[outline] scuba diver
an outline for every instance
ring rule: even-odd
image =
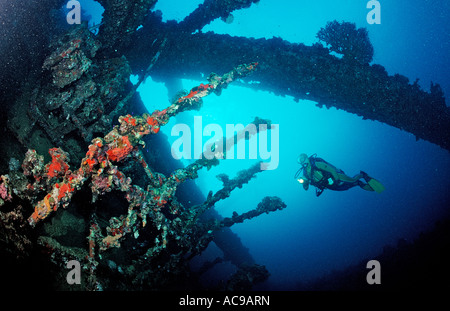
[[[310,184],[316,187],[316,195],[317,197],[321,195],[325,189],[328,189],[338,191],[344,191],[356,186],[358,186],[367,191],[376,191],[378,194],[385,190],[384,186],[378,181],[371,177],[366,173],[362,171],[353,177],[349,177],[342,170],[337,168],[319,157],[315,154],[309,157],[303,153],[299,155],[297,162],[303,166],[297,171],[294,177],[298,182],[302,184],[304,189],[308,190]],[[303,176],[299,179],[299,175],[303,172]],[[361,177],[365,182],[361,181]]]

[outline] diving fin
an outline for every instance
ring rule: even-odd
[[[385,188],[380,182],[373,178],[369,178],[371,179],[366,182],[369,184],[369,185],[375,192],[380,193],[384,191],[385,189]]]

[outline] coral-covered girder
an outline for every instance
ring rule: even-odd
[[[46,166],[47,174],[51,177],[59,177],[63,179],[61,186],[57,182],[52,186],[52,190],[35,206],[35,210],[28,220],[31,226],[35,226],[39,221],[44,219],[50,215],[52,211],[56,211],[61,205],[66,206],[74,192],[81,187],[88,178],[92,177],[92,187],[94,195],[104,193],[114,184],[124,191],[128,191],[130,182],[113,164],[113,162],[120,162],[127,158],[138,145],[142,143],[141,138],[145,135],[158,133],[160,127],[166,124],[171,117],[185,110],[196,108],[201,104],[201,99],[213,92],[219,92],[235,79],[246,75],[255,69],[258,64],[254,63],[247,65],[240,65],[230,72],[220,76],[213,74],[209,77],[209,85],[205,88],[202,84],[198,87],[191,90],[189,94],[181,98],[162,111],[156,111],[149,115],[134,117],[130,115],[119,117],[119,124],[103,138],[94,138],[78,170],[74,172],[68,170],[68,165],[64,162],[68,156],[59,149],[53,149],[49,152],[52,156],[52,162]],[[157,205],[164,205],[168,201],[156,195]],[[106,176],[99,176],[106,173]]]
[[[271,197],[268,196],[263,198],[263,200],[258,204],[256,209],[246,212],[240,215],[234,212],[231,218],[225,218],[220,224],[220,226],[225,226],[229,227],[237,223],[241,223],[247,219],[251,219],[260,215],[264,213],[267,213],[286,208],[287,206],[280,198],[275,196]]]
[[[206,25],[218,18],[225,19],[230,16],[231,12],[241,9],[250,7],[251,4],[259,2],[261,0],[205,0],[200,6],[190,14],[180,23],[180,27],[187,32],[193,32],[196,30],[200,30]]]
[[[248,83],[244,81],[243,86],[268,91],[281,96],[292,96],[296,101],[300,99],[315,101],[318,107],[334,107],[361,116],[365,119],[376,120],[414,134],[417,139],[425,139],[450,151],[450,108],[446,106],[444,95],[439,87],[431,87],[429,92],[422,89],[416,81],[412,83],[405,77],[399,74],[389,75],[385,68],[378,64],[366,64],[370,57],[370,47],[366,47],[367,42],[357,38],[352,41],[363,41],[359,47],[353,46],[348,57],[341,59],[331,54],[331,50],[317,43],[310,46],[300,43],[292,43],[277,37],[269,39],[259,39],[217,34],[212,32],[169,32],[171,25],[162,21],[157,15],[149,15],[150,22],[135,34],[135,45],[124,51],[134,73],[145,70],[146,64],[143,60],[151,58],[155,51],[149,45],[159,33],[165,33],[170,47],[159,59],[152,71],[152,78],[157,78],[165,81],[178,78],[201,79],[203,73],[228,67],[234,64],[257,60],[261,63],[260,69],[251,79],[259,83]],[[361,47],[366,51],[355,53]],[[354,61],[361,57],[363,61]]]

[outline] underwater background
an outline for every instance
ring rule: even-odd
[[[240,214],[252,209],[266,196],[278,196],[287,204],[285,209],[236,224],[231,227],[257,263],[266,267],[270,274],[266,281],[255,286],[255,290],[289,290],[314,289],[314,282],[322,277],[330,287],[335,273],[353,266],[365,279],[367,261],[378,258],[388,246],[399,247],[410,245],[424,233],[434,230],[438,221],[447,221],[450,214],[450,157],[448,151],[430,142],[416,139],[414,135],[394,127],[334,108],[318,107],[314,101],[296,100],[289,96],[278,96],[273,93],[232,84],[220,96],[212,95],[206,99],[201,110],[183,112],[160,129],[161,135],[166,135],[171,144],[178,138],[170,133],[176,124],[185,123],[194,128],[194,117],[202,116],[203,128],[208,124],[219,124],[224,130],[227,124],[248,124],[256,117],[269,119],[279,126],[279,163],[276,169],[263,171],[242,188],[234,190],[228,199],[215,203],[215,209],[222,217],[231,217],[234,211]],[[217,19],[204,27],[201,31],[257,38],[279,37],[290,42],[311,45],[319,41],[315,35],[328,22],[334,20],[355,23],[358,28],[366,28],[374,48],[373,64],[382,64],[390,76],[399,73],[414,81],[418,78],[422,90],[429,91],[431,82],[440,84],[448,104],[450,94],[449,59],[450,43],[449,2],[444,0],[381,1],[381,24],[369,25],[366,20],[367,13],[366,0],[344,1],[262,0],[248,8],[234,11],[232,20]],[[327,190],[317,198],[313,186],[306,192],[293,176],[300,167],[296,160],[300,153],[316,154],[352,176],[364,171],[381,182],[387,189],[381,194],[365,191],[357,187],[341,192]],[[190,89],[200,82],[182,78],[174,88],[148,77],[137,89],[148,112],[167,107],[178,89]],[[210,169],[200,171],[195,183],[206,198],[210,190],[215,192],[222,188],[222,183],[216,176],[223,173],[233,178],[238,172],[255,164],[258,160],[229,159]],[[153,9],[162,11],[162,21],[174,20],[180,22],[203,1],[199,0],[160,0]],[[237,270],[230,262],[222,262],[203,275],[201,281],[207,287],[226,279]],[[91,26],[101,23],[102,8],[96,1],[79,1]],[[193,260],[190,267],[195,271],[204,263],[221,255],[221,250],[212,242],[204,253]],[[393,263],[380,259],[383,285],[385,275],[383,267]],[[193,163],[195,159],[182,159],[185,166]],[[138,78],[132,75],[131,80],[135,84]]]
[[[291,98],[231,85],[220,97],[209,98],[199,113],[187,112],[193,116],[202,115],[203,124],[214,123],[222,125],[240,123],[246,125],[256,116],[267,118],[280,125],[280,156],[278,169],[261,173],[244,188],[235,190],[228,199],[217,203],[216,210],[225,217],[230,217],[233,211],[241,213],[253,208],[267,195],[277,195],[288,205],[286,209],[232,226],[257,263],[265,265],[271,274],[267,282],[259,289],[296,289],[299,284],[379,255],[385,245],[397,246],[399,238],[412,242],[420,232],[433,229],[436,222],[449,216],[450,157],[447,151],[426,141],[417,141],[413,135],[376,121],[366,120],[341,110],[316,107],[314,102],[304,101],[296,102]],[[423,89],[429,90],[430,81],[439,82],[446,95],[450,94],[449,60],[450,42],[450,25],[446,16],[450,9],[449,3],[445,1],[382,1],[381,25],[367,25],[366,1],[263,1],[247,9],[233,12],[234,20],[230,25],[219,19],[206,26],[203,31],[258,38],[280,37],[289,41],[310,45],[317,42],[316,33],[330,20],[353,22],[367,29],[375,51],[373,63],[382,64],[390,75],[401,73],[413,81],[418,78]],[[317,199],[312,187],[306,193],[293,177],[300,166],[296,161],[299,153],[316,154],[352,176],[362,170],[383,183],[387,189],[381,194],[363,191],[358,187],[342,192],[327,191]],[[202,171],[196,182],[206,194],[221,188],[221,183],[215,176],[223,172],[230,176],[254,163],[249,160],[230,159],[209,171]],[[164,108],[167,98],[164,84],[152,83],[149,78],[138,90],[150,111]],[[163,19],[181,20],[202,1],[172,1],[160,1],[155,8],[163,11]],[[196,81],[183,81],[183,87],[187,89],[195,85]],[[221,268],[228,272],[229,268],[216,266],[218,277],[223,277]],[[170,137],[171,122],[161,130]],[[155,104],[154,95],[159,93],[161,106]],[[146,100],[146,94],[151,94],[152,99]],[[209,272],[208,277],[213,278],[214,274]],[[184,123],[190,118],[183,116]]]

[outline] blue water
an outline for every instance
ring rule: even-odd
[[[375,256],[381,252],[384,245],[395,245],[401,237],[411,242],[421,231],[432,229],[436,221],[449,215],[450,156],[448,152],[428,142],[416,141],[413,135],[379,122],[366,120],[343,111],[316,107],[314,102],[306,101],[295,102],[291,97],[280,97],[269,93],[231,85],[220,96],[212,95],[206,98],[201,111],[183,113],[182,122],[192,122],[194,116],[202,116],[203,125],[214,122],[225,128],[226,124],[248,124],[256,116],[270,119],[279,126],[279,165],[277,169],[263,172],[241,189],[234,190],[229,198],[216,204],[217,211],[224,216],[230,216],[234,210],[240,213],[253,209],[264,196],[278,196],[288,205],[286,209],[234,225],[231,230],[237,233],[258,264],[264,264],[271,274],[269,280],[258,288],[293,289],[298,281],[308,281],[327,273]],[[353,22],[359,27],[367,27],[375,52],[373,62],[383,65],[390,75],[399,73],[408,77],[412,83],[417,77],[423,89],[429,90],[430,81],[440,83],[449,103],[450,86],[448,50],[450,52],[450,24],[447,20],[450,7],[449,1],[381,1],[381,25],[368,25],[366,21],[366,1],[338,1],[263,0],[247,9],[234,12],[234,22],[228,24],[219,19],[206,26],[203,30],[224,34],[260,38],[280,37],[286,40],[310,45],[318,41],[314,34],[330,20]],[[296,161],[298,155],[303,152],[309,155],[316,153],[351,176],[363,170],[383,183],[387,189],[381,195],[355,188],[343,192],[326,191],[317,199],[313,188],[305,192],[293,177],[299,166]],[[203,170],[196,182],[205,194],[210,190],[217,191],[222,186],[216,175],[225,173],[232,177],[239,171],[252,165],[257,160],[227,160],[209,171]],[[138,89],[149,111],[165,108],[169,103],[167,88],[149,79]],[[174,19],[180,21],[203,1],[160,0],[154,9],[162,11],[164,20]],[[174,119],[160,131],[170,137],[172,128],[180,119]],[[189,89],[200,82],[183,80],[183,89]],[[178,137],[171,137],[172,142]]]

